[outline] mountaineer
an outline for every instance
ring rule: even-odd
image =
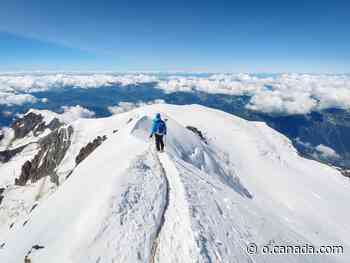
[[[165,121],[161,119],[161,117],[160,113],[157,113],[154,119],[153,119],[150,137],[151,139],[155,134],[155,140],[156,148],[158,152],[163,152],[164,150],[164,142],[163,138],[167,133],[167,129]]]

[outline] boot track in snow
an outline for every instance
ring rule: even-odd
[[[158,165],[161,176],[163,176],[165,180],[166,184],[165,204],[161,217],[159,226],[158,227],[152,246],[151,250],[151,254],[150,263],[156,263],[155,258],[159,243],[159,237],[163,227],[165,220],[165,215],[167,211],[169,204],[169,197],[170,191],[169,182],[164,168],[159,158],[158,154],[154,153],[151,149],[151,151],[155,158]]]
[[[155,263],[159,262],[166,263],[198,262],[201,257],[193,233],[191,222],[191,217],[189,213],[189,207],[185,195],[185,191],[181,177],[171,157],[166,153],[155,156],[156,159],[159,164],[161,176],[164,176],[167,185],[166,198],[164,208],[152,247],[150,262]]]

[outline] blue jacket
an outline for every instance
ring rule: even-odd
[[[153,120],[152,122],[151,135],[155,134],[166,135],[167,131],[166,125],[164,121],[159,117],[161,116],[156,116]],[[161,132],[160,129],[161,125],[163,128],[163,129]]]

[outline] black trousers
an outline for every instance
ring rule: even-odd
[[[156,147],[157,151],[162,151],[164,150],[164,146],[163,135],[155,134],[155,139]]]

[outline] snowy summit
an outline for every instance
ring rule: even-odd
[[[299,156],[289,139],[260,122],[251,122],[220,111],[196,105],[182,106],[159,104],[145,106],[107,118],[96,119],[68,118],[45,111],[30,111],[2,133],[0,144],[0,262],[9,263],[111,263],[158,262],[162,263],[221,262],[226,263],[257,262],[350,262],[350,215],[348,202],[350,198],[350,181],[334,168]],[[265,253],[262,248],[306,246],[313,246],[316,250],[322,246],[342,245],[343,253],[287,253],[283,254]],[[165,152],[159,154],[149,136],[153,117],[159,112],[166,121]]]

